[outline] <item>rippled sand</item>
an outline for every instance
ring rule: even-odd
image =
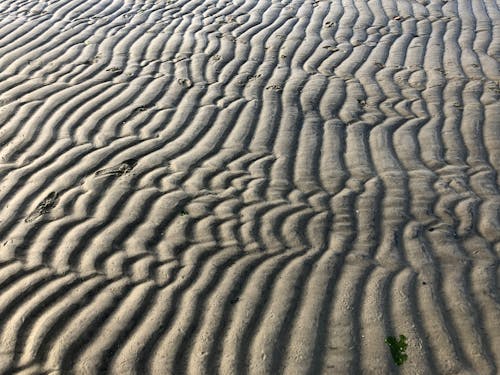
[[[2,0],[0,8],[0,374],[356,374],[496,374],[500,372],[500,107],[499,103],[500,9],[496,0]],[[385,337],[406,335],[408,361],[396,367]]]

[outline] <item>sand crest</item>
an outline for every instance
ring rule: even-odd
[[[393,374],[498,374],[500,370],[500,108],[499,104],[500,8],[495,0],[1,0],[0,5],[0,374]],[[397,367],[385,338],[407,337],[406,362]]]

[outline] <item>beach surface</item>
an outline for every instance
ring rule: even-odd
[[[0,1],[0,374],[233,374],[238,375],[317,374],[500,374],[500,7],[494,0],[5,0]],[[406,336],[406,361],[398,366],[385,339]]]

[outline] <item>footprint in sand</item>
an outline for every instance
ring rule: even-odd
[[[101,177],[102,176],[113,176],[118,177],[130,172],[137,164],[137,159],[128,159],[117,165],[107,168],[95,172],[95,176]]]
[[[59,198],[58,192],[51,192],[45,197],[29,215],[25,218],[25,222],[31,222],[48,212],[57,205]]]

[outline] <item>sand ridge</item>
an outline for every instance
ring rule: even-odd
[[[499,8],[494,0],[44,0],[7,0],[0,2],[0,373],[11,374],[216,374],[497,374],[500,367],[500,313],[499,276],[500,233]],[[408,361],[397,368],[383,339],[401,334],[408,337]]]

